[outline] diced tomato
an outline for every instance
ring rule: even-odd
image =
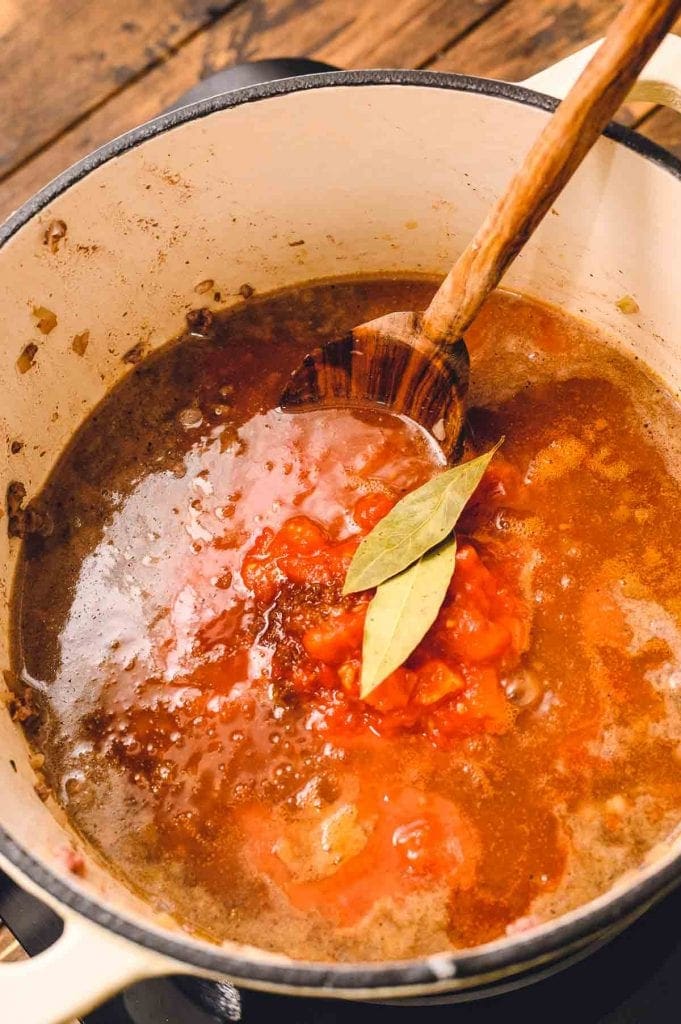
[[[439,659],[430,659],[418,668],[418,682],[413,695],[416,702],[422,705],[432,705],[447,697],[460,692],[465,688],[466,682],[462,674],[452,669]]]
[[[311,555],[320,551],[327,545],[327,536],[320,526],[308,517],[300,515],[288,519],[277,532],[270,545],[270,551],[274,557],[287,553]]]
[[[320,551],[316,556],[291,554],[282,556],[277,560],[277,565],[285,577],[292,582],[302,585],[310,584],[315,585],[328,583],[336,577],[337,569],[335,561],[327,556],[324,551]]]
[[[379,711],[386,712],[404,708],[409,704],[412,692],[417,680],[416,674],[403,667],[392,672],[389,676],[364,699],[367,704]]]
[[[356,658],[347,661],[340,665],[337,670],[338,676],[344,691],[350,696],[357,697],[359,694],[360,660]]]
[[[477,609],[469,607],[455,607],[449,610],[445,624],[446,630],[441,633],[443,643],[449,651],[459,659],[468,663],[476,663],[497,659],[510,647],[512,638],[509,629],[502,624],[486,619]]]
[[[263,604],[269,604],[273,599],[277,591],[280,577],[273,563],[254,558],[245,558],[242,568],[242,578],[246,587],[251,590],[258,601]]]
[[[364,531],[370,531],[394,506],[395,500],[380,491],[364,495],[356,502],[353,512],[353,518],[356,524]]]
[[[338,679],[337,674],[329,665],[317,663],[309,663],[305,664],[296,664],[290,668],[290,679],[295,689],[299,692],[306,692],[311,693],[316,692],[320,689],[331,689],[336,687]]]
[[[469,674],[469,687],[467,691],[467,716],[470,720],[484,723],[485,731],[493,733],[501,733],[506,731],[512,722],[512,709],[500,685],[497,672],[490,668],[480,668]]]
[[[317,585],[342,581],[359,542],[359,537],[351,537],[340,543],[332,543],[319,525],[306,516],[295,516],[285,522],[276,534],[269,527],[262,532],[245,558],[242,568],[242,577],[246,586],[253,591],[255,598],[261,603],[271,603],[281,583],[287,580],[300,585]]]
[[[516,656],[523,650],[528,638],[526,624],[515,613],[520,611],[518,599],[511,593],[504,581],[491,572],[471,545],[463,543],[457,552],[455,572],[449,589],[450,601],[446,603],[438,618],[437,629],[438,642],[445,653],[465,664],[476,664],[482,662],[500,663],[508,655]]]
[[[306,607],[301,619],[291,619],[289,628],[293,646],[278,670],[276,657],[272,664],[282,680],[288,679],[316,711],[316,723],[337,738],[365,733],[368,728],[381,735],[418,728],[440,744],[449,738],[485,732],[505,732],[512,720],[509,703],[499,683],[500,673],[514,666],[528,641],[529,614],[502,574],[487,565],[471,543],[462,542],[457,553],[455,574],[436,622],[409,659],[361,701],[359,697],[362,639],[369,594],[353,607],[337,595],[338,606],[321,605],[315,624],[309,624],[313,605]],[[314,521],[304,516],[295,516],[276,533],[264,530],[244,562],[243,576],[258,600],[272,602],[284,581],[299,585],[341,583],[359,541],[359,535],[334,543]],[[389,509],[390,500],[376,494],[361,497],[355,507],[356,521],[366,527]],[[328,694],[335,690],[339,698],[329,702]]]
[[[523,618],[512,615],[501,615],[498,621],[502,625],[508,630],[511,638],[511,646],[514,652],[518,654],[526,650],[529,645],[530,633],[530,623],[527,615]]]
[[[480,505],[493,508],[503,506],[519,507],[523,504],[524,488],[522,476],[519,470],[498,453],[488,467],[476,490],[467,505],[467,511],[473,511]]]
[[[336,615],[331,614],[318,626],[308,629],[303,636],[303,645],[310,656],[328,664],[340,664],[361,645],[366,609],[366,604],[353,611]]]
[[[504,733],[510,728],[513,719],[511,707],[499,683],[498,676],[495,670],[487,667],[481,667],[470,671],[465,693],[461,699],[455,699],[434,709],[429,722],[431,734],[437,739],[441,737],[462,736],[483,732],[498,734]]]
[[[263,556],[270,551],[275,535],[275,531],[267,526],[257,537],[249,554],[256,556]]]
[[[497,594],[498,582],[484,564],[474,547],[470,544],[463,543],[458,547],[456,555],[456,566],[449,589],[451,595],[455,597],[464,593],[473,596],[480,606],[486,607],[489,601]]]
[[[292,554],[281,556],[278,560],[278,565],[287,578],[295,583],[304,584],[308,583],[321,584],[334,582],[342,583],[358,543],[358,538],[351,538],[346,541],[325,547],[313,554],[296,555]]]
[[[274,532],[267,527],[259,536],[245,558],[241,570],[241,575],[245,586],[252,591],[256,599],[263,604],[268,604],[273,600],[283,577],[276,564],[272,559],[270,549],[274,536]]]

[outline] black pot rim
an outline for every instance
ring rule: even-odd
[[[483,945],[477,949],[391,963],[340,964],[273,961],[233,955],[219,948],[144,928],[79,891],[42,864],[0,827],[0,853],[56,900],[103,927],[135,943],[207,972],[221,973],[239,985],[348,994],[380,990],[396,997],[480,982],[501,974],[521,972],[535,963],[550,960],[626,923],[681,882],[681,854],[611,899],[603,898],[538,933]],[[0,228],[0,248],[50,202],[99,166],[158,135],[216,111],[305,90],[346,86],[418,86],[482,94],[552,112],[559,101],[526,87],[478,77],[424,71],[374,70],[319,73],[265,83],[210,98],[166,113],[104,145],[69,168],[27,201]],[[650,140],[620,125],[610,124],[603,134],[681,180],[681,161]]]

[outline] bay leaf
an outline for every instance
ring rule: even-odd
[[[443,602],[455,567],[456,539],[451,537],[434,550],[423,555],[411,566],[379,585],[367,611],[364,630],[360,690],[360,697],[365,698],[393,671],[401,665],[417,646],[435,620]]]
[[[503,437],[489,452],[437,475],[399,501],[394,507],[370,532],[358,546],[347,572],[343,592],[349,594],[379,585],[406,568],[439,543],[452,531],[465,506],[477,487],[493,456],[503,442]]]

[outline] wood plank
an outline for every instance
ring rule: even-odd
[[[5,216],[62,169],[105,141],[150,118],[211,72],[241,61],[288,55],[310,56],[346,67],[377,66],[417,66],[429,61],[444,41],[457,38],[504,4],[503,0],[393,0],[389,5],[383,0],[249,0],[214,24],[210,30],[197,35],[180,50],[90,114],[4,182],[0,189],[0,217]]]
[[[534,74],[604,34],[608,26],[621,6],[621,0],[513,0],[488,19],[473,33],[449,46],[431,65],[433,69],[480,75],[514,81],[519,81]]]
[[[667,108],[657,108],[655,112],[641,124],[638,130],[644,135],[656,142],[673,153],[681,159],[681,114]]]
[[[621,6],[621,0],[544,0],[540,4],[534,0],[513,0],[491,16],[473,33],[456,42],[437,57],[430,65],[431,69],[479,75],[511,81],[521,81],[590,43],[604,34]],[[634,127],[654,110],[651,104],[637,103],[624,105],[616,119]],[[675,24],[675,31],[681,34],[681,19]]]
[[[0,175],[6,174],[144,71],[173,53],[185,40],[239,1],[235,0],[155,0],[145,3],[135,0],[118,0],[114,3],[89,0],[0,0]]]

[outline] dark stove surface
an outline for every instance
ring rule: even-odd
[[[241,1020],[246,1024],[261,1024],[272,1021],[284,1024],[415,1024],[426,1016],[429,1024],[459,1022],[470,1024],[514,1024],[519,1021],[559,1024],[671,1024],[681,1019],[681,889],[651,911],[618,938],[582,962],[546,980],[508,994],[457,1005],[412,1008],[278,997],[243,991],[241,995]],[[212,1024],[239,1019],[230,988],[185,977],[140,982],[87,1016],[82,1024]],[[0,916],[31,956],[48,947],[60,932],[56,915],[20,890],[0,872]],[[2,1024],[22,1024],[18,1020]]]

